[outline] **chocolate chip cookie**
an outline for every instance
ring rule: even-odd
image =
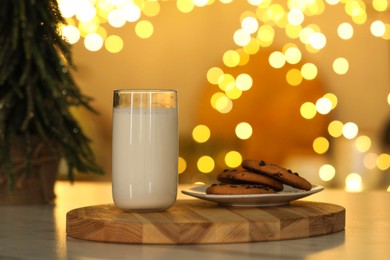
[[[269,177],[265,175],[259,174],[245,170],[231,169],[227,169],[217,175],[217,180],[223,183],[232,184],[259,184],[268,186],[277,191],[281,191],[283,188],[283,184],[279,181],[271,177]]]
[[[268,163],[262,160],[244,160],[241,165],[244,169],[268,176],[280,181],[285,184],[289,185],[297,189],[310,190],[312,186],[311,183],[297,173],[282,167],[274,164]]]
[[[225,195],[238,195],[259,194],[266,194],[275,193],[275,190],[274,190],[269,187],[265,185],[245,184],[233,184],[220,183],[216,184],[213,184],[209,186],[206,190],[206,194]]]

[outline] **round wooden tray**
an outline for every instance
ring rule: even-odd
[[[271,207],[222,207],[210,202],[198,200],[178,200],[174,206],[167,211],[154,213],[129,213],[116,208],[113,204],[92,206],[72,210],[67,213],[66,220],[67,235],[74,238],[94,241],[141,244],[193,244],[216,243],[231,243],[280,240],[302,238],[330,234],[343,230],[345,226],[345,209],[339,205],[305,201],[295,201],[287,205]]]

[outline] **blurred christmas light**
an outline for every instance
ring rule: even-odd
[[[285,57],[283,53],[278,51],[275,51],[271,53],[269,57],[269,62],[272,67],[278,69],[278,68],[282,68],[285,64],[286,62]]]
[[[236,77],[236,84],[239,89],[243,91],[247,91],[248,90],[252,87],[253,83],[252,77],[248,74],[244,73],[240,74]]]
[[[253,131],[252,127],[249,123],[245,122],[240,122],[242,123],[237,124],[235,130],[236,135],[239,139],[243,139],[244,140],[249,139],[252,135]]]
[[[300,109],[300,113],[303,118],[308,119],[313,119],[317,112],[315,104],[311,102],[305,102],[305,103],[301,105]]]
[[[241,154],[237,151],[229,151],[225,156],[225,163],[228,167],[233,168],[235,168],[240,166],[242,162],[242,158]]]
[[[210,156],[205,156],[207,155],[200,157],[197,162],[197,166],[199,171],[203,173],[208,173],[212,172],[215,166],[215,164],[214,159]]]
[[[179,157],[178,160],[178,174],[180,174],[184,173],[187,167],[187,163],[185,159],[181,157]]]
[[[345,190],[349,192],[358,192],[362,191],[362,179],[360,175],[356,173],[352,173],[348,174],[345,180]]]
[[[344,124],[342,131],[344,137],[348,139],[352,139],[356,137],[358,133],[358,127],[355,123],[351,122],[347,122],[349,123]]]
[[[344,125],[341,121],[337,120],[333,120],[333,121],[329,123],[328,127],[328,131],[331,136],[335,138],[342,136],[343,132],[343,129]]]
[[[315,79],[318,73],[318,69],[316,65],[312,63],[306,63],[302,65],[301,70],[302,77],[307,80],[311,80]]]
[[[352,25],[349,23],[345,22],[343,23],[342,23],[338,26],[337,31],[339,37],[344,40],[347,40],[352,38],[354,31]]]
[[[333,63],[333,68],[336,73],[340,75],[346,74],[348,72],[349,68],[349,63],[347,59],[341,57],[336,59],[335,59]]]
[[[193,129],[192,134],[192,136],[195,141],[199,143],[203,143],[208,141],[210,137],[211,133],[209,128],[205,125],[198,125]]]
[[[324,181],[328,181],[332,180],[335,176],[336,175],[336,171],[334,167],[332,165],[328,164],[325,164],[320,167],[319,172],[320,179]]]
[[[315,152],[319,154],[323,154],[327,152],[329,148],[329,141],[324,137],[318,137],[314,140],[313,144],[313,148]]]

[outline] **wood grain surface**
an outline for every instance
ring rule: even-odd
[[[216,243],[230,243],[281,240],[302,238],[329,234],[343,230],[345,226],[345,209],[339,205],[305,201],[295,201],[287,205],[271,207],[221,207],[214,203],[200,200],[178,200],[174,206],[165,212],[149,213],[133,213],[125,212],[117,208],[113,204],[92,206],[75,209],[68,212],[66,218],[66,228],[68,236],[75,238],[94,241],[142,244],[193,244]]]

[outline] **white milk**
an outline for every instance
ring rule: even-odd
[[[155,108],[151,110],[147,109],[133,109],[131,112],[130,108],[114,108],[113,115],[113,149],[112,153],[113,187],[113,197],[115,205],[123,210],[148,211],[147,209],[163,210],[168,208],[173,205],[176,200],[177,193],[178,171],[178,133],[177,108]]]

